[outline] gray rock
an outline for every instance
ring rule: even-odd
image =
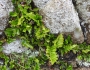
[[[76,59],[77,64],[82,67],[82,66],[89,67],[90,67],[90,62],[86,62],[78,59]]]
[[[90,0],[75,0],[75,5],[81,19],[81,24],[84,30],[84,35],[87,42],[88,43],[90,44]]]
[[[3,65],[4,63],[4,61],[0,60],[0,65]]]
[[[3,46],[3,52],[8,55],[11,53],[15,53],[13,52],[17,53],[21,53],[25,51],[27,49],[23,47],[22,48],[21,42],[22,41],[18,39],[14,41],[8,44],[9,43],[5,43]]]
[[[13,9],[13,6],[11,0],[0,0],[0,35],[1,35],[7,25],[9,15],[9,11],[10,13]]]
[[[37,7],[41,8],[40,9],[44,8],[48,1],[51,1],[49,0],[33,0],[33,1]]]
[[[76,4],[76,7],[80,16],[80,18],[84,21],[88,23],[90,23],[90,0],[75,0]]]
[[[26,54],[27,55],[29,56],[27,57],[35,57],[39,55],[39,51],[36,50],[32,51],[29,49],[23,46],[22,47],[21,40],[20,39],[16,39],[16,40],[10,43],[5,43],[3,46],[3,53],[5,53],[7,55],[15,53],[22,53],[22,52]]]
[[[76,42],[81,43],[85,40],[84,39],[81,28],[79,22],[80,24],[78,14],[75,10],[73,5],[72,0],[66,0],[68,1],[64,0],[33,0],[36,6],[40,9],[40,13],[43,17],[43,22],[45,23],[46,27],[50,29],[51,33],[58,34],[58,33],[62,33],[68,35],[66,34],[71,34],[72,36],[73,41]]]

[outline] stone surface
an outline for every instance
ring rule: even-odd
[[[27,55],[29,56],[27,57],[35,57],[39,55],[39,51],[35,50],[33,51],[23,46],[22,47],[21,40],[20,39],[16,39],[16,40],[10,43],[5,43],[3,46],[3,53],[7,54],[8,55],[14,53],[22,53],[23,52]]]
[[[11,0],[0,0],[0,35],[1,35],[7,25],[9,14],[9,12],[13,10],[13,6]]]
[[[47,2],[51,0],[33,0],[33,1],[37,7],[40,7],[38,8],[43,9],[47,3]]]
[[[22,48],[21,41],[18,39],[14,41],[8,44],[9,43],[5,43],[3,46],[3,52],[8,55],[8,54],[16,52],[17,53],[21,53],[25,51],[27,49],[23,47]]]
[[[43,22],[45,23],[46,27],[50,29],[51,33],[57,34],[60,33],[67,34],[71,34],[72,36],[73,41],[80,43],[81,43],[85,40],[84,39],[81,28],[79,22],[80,24],[79,19],[77,12],[75,10],[71,0],[66,0],[68,1],[64,0],[33,0],[36,6],[40,9],[40,13],[43,17]]]
[[[81,24],[83,28],[85,38],[88,44],[89,43],[90,45],[90,0],[75,0],[75,6],[79,14],[79,16],[81,20]]]
[[[77,64],[81,67],[90,67],[90,62],[86,62],[82,60],[76,59]]]

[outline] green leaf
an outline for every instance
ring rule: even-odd
[[[78,45],[65,45],[64,48],[65,53],[70,52],[68,51],[75,50],[76,49]]]
[[[28,40],[22,39],[22,44],[23,46],[28,48],[33,49],[33,48],[32,44],[31,46]]]
[[[90,49],[85,49],[87,50],[82,50],[83,53],[89,53],[90,51]]]
[[[24,21],[24,17],[22,15],[21,18],[18,19],[18,25],[22,25],[20,24]]]
[[[64,44],[68,45],[66,44],[72,44],[72,40],[70,35],[68,35],[64,42]]]
[[[33,20],[39,24],[39,23],[41,20],[42,16],[38,15],[40,14],[35,14],[32,12],[28,13],[26,13],[26,16]]]
[[[37,8],[35,8],[31,11],[36,12],[40,10]]]
[[[13,42],[14,41],[16,40],[12,38],[8,38],[7,41],[9,43]]]
[[[63,46],[64,39],[62,34],[60,34],[54,42],[53,40],[54,46],[57,46],[55,47],[59,48]]]
[[[12,37],[13,33],[12,28],[7,28],[5,31],[6,36],[8,37]]]
[[[69,65],[66,70],[73,70],[73,67],[70,65]]]
[[[18,16],[17,12],[10,12],[10,16],[13,17],[14,17]]]
[[[79,56],[78,54],[77,59],[82,60],[83,58],[80,54]]]
[[[26,13],[26,15],[35,21],[36,21],[36,15],[32,12],[28,13]]]
[[[23,12],[23,8],[21,4],[18,4],[18,9],[22,12]]]
[[[35,59],[36,64],[35,65],[34,70],[40,70],[40,66],[39,61],[38,59]]]
[[[14,37],[20,34],[20,32],[18,28],[12,27],[14,28],[7,28],[5,31],[6,36],[9,37]]]
[[[56,48],[53,46],[51,47],[47,46],[46,53],[47,57],[49,58],[52,65],[58,60],[58,56],[56,52]]]
[[[9,22],[11,25],[11,27],[13,27],[17,26],[18,22],[18,19],[13,20],[9,21]]]
[[[37,28],[36,31],[35,36],[36,34],[37,39],[39,39],[45,37],[49,31],[49,29],[48,29],[43,26],[41,28]]]

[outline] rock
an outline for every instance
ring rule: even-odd
[[[81,25],[83,26],[84,30],[84,35],[87,42],[88,43],[90,44],[90,0],[75,0],[75,6],[79,14],[79,16],[81,20]]]
[[[9,11],[10,13],[13,9],[13,6],[11,0],[0,0],[0,36],[2,34],[7,25],[9,15]]]
[[[86,67],[90,67],[90,62],[86,62],[78,59],[76,59],[77,64],[81,67],[83,66]]]
[[[4,63],[1,59],[0,61],[0,65],[3,65]]]
[[[13,52],[17,53],[21,53],[25,51],[27,49],[23,47],[22,48],[21,42],[22,41],[18,39],[14,41],[8,44],[9,43],[5,43],[3,46],[3,52],[8,55],[11,53],[15,53]]]
[[[33,0],[36,6],[40,8],[40,9],[44,8],[48,1],[51,1],[49,0]]]
[[[51,32],[52,33],[56,34],[61,33],[66,34],[64,35],[71,34],[72,36],[72,38],[75,43],[78,43],[76,42],[81,43],[85,40],[84,39],[81,27],[79,23],[80,23],[79,20],[78,14],[77,13],[74,8],[73,4],[71,0],[66,0],[68,1],[64,0],[41,0],[43,1],[39,0],[33,0],[33,1],[38,8],[40,9],[40,13],[43,17],[43,21],[47,28],[49,28]]]
[[[16,40],[10,43],[5,43],[3,46],[3,53],[5,53],[7,55],[14,53],[22,53],[22,52],[26,54],[27,55],[29,56],[27,57],[35,57],[39,55],[39,51],[36,50],[32,51],[32,50],[27,48],[23,46],[22,47],[21,40],[20,39],[16,39]]]

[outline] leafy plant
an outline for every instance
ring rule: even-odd
[[[7,67],[11,70],[13,69],[18,70],[16,69],[23,70],[28,70],[26,69],[33,70],[40,70],[40,66],[39,61],[37,58],[33,57],[28,57],[28,55],[24,53],[20,54],[11,53],[13,54],[9,55],[9,60],[8,61],[10,62],[6,63],[9,65]],[[5,70],[7,70],[6,68]],[[6,65],[5,64],[5,66],[6,66]]]
[[[79,50],[77,58],[80,60],[81,60],[85,61],[90,62],[90,55],[89,57],[90,53],[89,55],[90,51],[90,45],[85,44],[87,43],[81,43],[83,44],[79,44],[78,52]]]
[[[58,60],[58,56],[56,52],[56,47],[52,46],[52,47],[47,46],[46,53],[47,57],[49,58],[52,65]]]
[[[57,64],[61,67],[58,68],[61,70],[73,70],[73,68],[71,64],[65,61],[61,60],[57,61],[56,64]]]
[[[51,46],[47,46],[46,53],[46,54],[49,58],[52,65],[58,60],[58,56],[56,50],[57,52],[57,49],[63,46],[63,40],[64,42],[63,35],[61,34],[53,41],[53,45]]]
[[[65,38],[64,39],[63,34],[55,35],[50,33],[50,30],[47,28],[45,26],[42,21],[42,17],[43,16],[39,15],[38,11],[39,9],[33,6],[32,3],[33,3],[32,0],[21,0],[15,1],[17,0],[12,0],[14,7],[14,11],[10,13],[9,27],[5,30],[6,39],[0,41],[0,45],[1,47],[4,42],[9,42],[9,43],[16,39],[17,38],[21,39],[22,45],[23,46],[33,51],[34,50],[38,50],[40,52],[38,56],[39,57],[29,57],[28,55],[21,53],[20,55],[18,54],[12,54],[8,56],[4,54],[1,52],[0,58],[3,58],[5,60],[4,65],[1,65],[0,68],[2,70],[7,70],[7,68],[11,69],[28,70],[40,70],[40,66],[45,64],[48,60],[50,61],[51,65],[53,65],[58,62],[60,56],[62,56],[62,57],[66,54],[67,54],[71,51],[75,54],[77,54],[78,59],[87,60],[85,61],[90,61],[90,57],[87,55],[85,55],[90,53],[90,45],[84,44],[86,43],[82,44],[73,44],[72,40],[70,36],[70,35]],[[64,69],[69,70],[73,70],[71,65],[64,61],[60,61],[60,69],[62,70]],[[0,50],[2,51],[2,49],[0,46]]]
[[[57,39],[53,41],[54,45],[54,47],[58,48],[57,49],[61,47],[63,47],[63,45],[64,39],[62,34],[61,34],[56,38]]]
[[[1,52],[0,53],[0,57],[2,60],[2,64],[0,64],[0,69],[3,70],[7,70],[9,59],[9,57]]]

